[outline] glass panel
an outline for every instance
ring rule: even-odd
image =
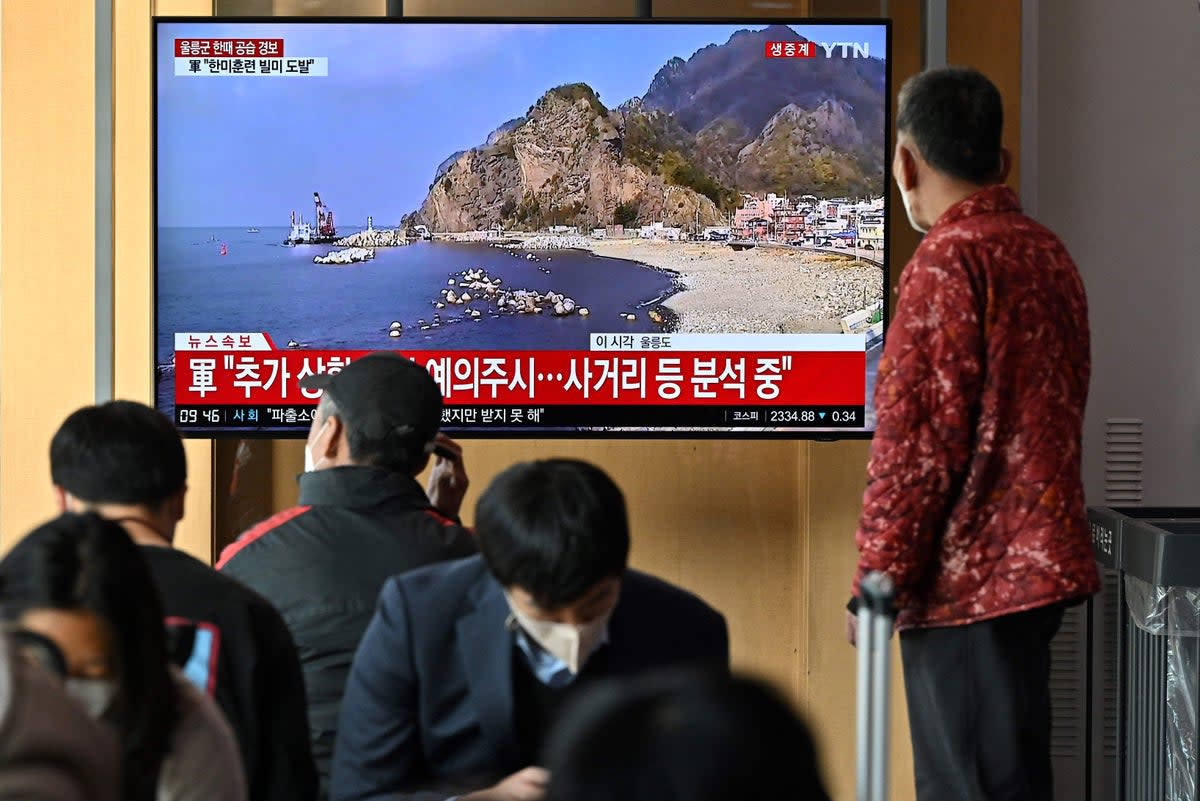
[[[560,17],[620,17],[633,15],[635,5],[634,0],[404,0],[404,12],[406,16],[499,16],[508,17],[531,16]]]
[[[219,16],[381,16],[386,13],[386,0],[214,0],[214,15]]]
[[[655,16],[670,17],[796,17],[808,16],[810,4],[809,0],[654,0],[653,9]]]

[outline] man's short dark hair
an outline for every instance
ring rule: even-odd
[[[927,71],[910,78],[899,91],[897,129],[911,137],[925,160],[935,169],[952,177],[979,185],[989,184],[999,179],[1003,113],[1001,97],[997,88],[985,75],[971,68],[947,67]]]
[[[829,800],[818,766],[814,741],[806,725],[774,689],[756,680],[713,673],[684,671],[647,675],[631,681],[611,679],[585,690],[568,704],[553,731],[541,763],[551,772],[546,801],[722,801]]]
[[[54,435],[50,448],[52,482],[86,503],[109,503],[157,507],[184,488],[187,478],[186,459],[180,435],[170,421],[158,411],[139,403],[127,401],[113,401],[102,405],[85,407],[71,414]]]
[[[494,577],[505,587],[516,586],[531,594],[537,605],[550,611],[577,600],[601,580],[622,575],[628,563],[629,533],[624,497],[612,479],[599,468],[579,460],[553,459],[517,464],[501,473],[482,494],[476,509],[476,533],[482,555]]]

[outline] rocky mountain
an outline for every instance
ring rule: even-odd
[[[732,35],[724,45],[711,45],[696,52],[685,62],[676,57],[666,64],[654,78],[642,100],[645,107],[665,111],[675,116],[683,127],[695,133],[721,117],[735,120],[751,131],[760,131],[779,109],[790,104],[812,109],[827,99],[843,100],[853,108],[856,121],[864,130],[878,130],[882,138],[886,66],[882,59],[827,58],[822,51],[807,59],[766,59],[763,52],[768,42],[807,41],[787,25],[772,25],[760,31],[742,30]]]
[[[882,193],[885,151],[886,65],[882,59],[827,58],[822,50],[812,59],[768,59],[763,56],[767,42],[807,41],[786,25],[772,25],[760,31],[743,30],[734,34],[725,44],[705,46],[686,61],[674,58],[657,73],[638,106],[645,111],[657,110],[671,116],[681,128],[697,136],[696,162],[721,182],[736,185],[739,191]],[[786,152],[801,155],[818,152],[817,143],[834,155],[840,166],[832,172],[836,179],[808,187],[793,182],[783,185],[764,180],[769,176],[818,174],[829,175],[821,163],[791,166],[771,161]],[[792,106],[789,116],[804,110],[819,118],[829,114],[828,102],[837,105],[839,118],[827,126],[817,122],[807,126],[779,128],[778,113]],[[779,139],[785,131],[803,130],[804,143],[799,145],[745,148],[761,139]],[[773,122],[776,126],[770,134],[766,130]]]
[[[872,150],[854,119],[852,108],[844,101],[826,100],[815,109],[809,110],[790,104],[775,114],[756,138],[739,152],[736,165],[736,182],[738,186],[780,188],[794,192],[809,186],[820,195],[843,195],[858,196],[878,193],[882,166],[870,164]]]
[[[438,177],[414,219],[442,231],[477,230],[495,225],[537,227],[552,225],[604,226],[616,222],[627,224],[661,220],[668,225],[717,224],[725,217],[712,200],[687,186],[670,184],[663,176],[624,157],[622,134],[625,115],[607,110],[587,85],[575,84],[553,89],[542,96],[518,124],[492,138],[492,143],[463,153]]]
[[[812,59],[768,59],[763,56],[768,41],[805,41],[788,26],[774,25],[759,31],[739,30],[727,42],[702,48],[687,59],[673,57],[653,76],[646,94],[609,111],[587,84],[570,84],[547,91],[523,116],[502,124],[479,147],[452,155],[437,170],[427,198],[410,219],[445,232],[504,226],[643,224],[660,220],[669,225],[720,224],[739,202],[741,192],[864,196],[884,193],[886,66],[880,58],[827,58],[821,51]]]

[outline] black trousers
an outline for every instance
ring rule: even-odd
[[[1056,605],[962,626],[913,630],[900,633],[900,640],[915,765],[917,801],[1054,801],[1050,754],[1049,646],[1062,621],[1064,606]]]

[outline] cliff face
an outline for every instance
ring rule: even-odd
[[[622,145],[623,115],[604,108],[589,88],[577,84],[546,92],[520,124],[491,136],[492,143],[461,154],[436,181],[417,216],[434,230],[451,231],[477,230],[495,225],[535,227],[558,224],[588,227],[662,219],[668,225],[691,225],[699,217],[701,225],[717,224],[724,217],[711,200],[686,187],[667,185],[662,178],[623,157]]]

